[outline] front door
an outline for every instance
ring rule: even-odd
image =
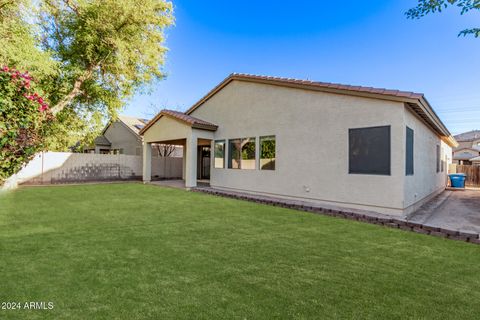
[[[199,146],[197,152],[198,157],[197,158],[198,163],[197,168],[197,178],[200,179],[204,179],[209,180],[210,178],[210,150],[211,150],[210,146]]]

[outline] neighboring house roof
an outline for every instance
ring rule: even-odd
[[[234,80],[258,83],[309,90],[351,95],[403,102],[408,104],[411,109],[418,115],[436,132],[441,136],[446,143],[455,148],[458,144],[431,106],[422,93],[369,87],[345,85],[341,84],[284,78],[233,73],[225,79],[184,113],[188,115],[198,108],[224,87]]]
[[[193,128],[203,129],[213,131],[217,130],[218,126],[209,122],[202,120],[178,111],[164,109],[155,117],[143,127],[140,131],[140,136],[151,126],[163,116],[169,117],[180,121],[187,124]]]
[[[470,160],[474,158],[475,158],[475,156],[473,157],[470,155],[464,154],[460,154],[462,155],[457,155],[453,157],[453,160]]]
[[[465,147],[452,151],[455,153],[465,150],[469,150],[477,152],[477,153],[480,152],[480,150],[474,147],[472,148]]]
[[[134,117],[131,116],[119,115],[117,120],[121,123],[135,135],[139,139],[141,139],[139,132],[148,122],[148,120],[146,119]],[[110,121],[102,131],[102,135],[103,135],[114,121]]]
[[[459,142],[467,142],[474,141],[480,139],[480,130],[474,130],[467,132],[457,135],[454,136],[455,139]]]
[[[109,140],[103,135],[100,135],[94,139],[94,143],[95,145],[106,146],[111,146],[111,144]]]
[[[118,120],[122,122],[124,124],[131,130],[138,135],[139,135],[140,130],[147,124],[149,120],[147,119],[140,118],[122,115],[118,115]]]
[[[479,151],[475,149],[469,148],[462,148],[462,149],[454,151],[453,161],[454,160],[470,160],[473,158],[479,157],[478,156]],[[472,151],[474,151],[475,154],[471,155],[473,154],[465,151],[467,150]],[[463,151],[465,152],[460,152]]]

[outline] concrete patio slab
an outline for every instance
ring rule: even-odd
[[[184,180],[160,180],[156,181],[151,181],[150,184],[164,187],[168,187],[180,189],[186,189]]]
[[[150,184],[164,187],[168,187],[187,190],[190,189],[186,187],[185,182],[184,180],[179,179],[177,180],[161,180],[153,181],[149,182]],[[197,185],[201,187],[208,187],[209,185],[209,181],[207,180],[197,180]]]
[[[439,195],[424,205],[417,211],[408,218],[408,221],[448,229],[470,232],[480,233],[480,190],[470,190],[448,190]]]

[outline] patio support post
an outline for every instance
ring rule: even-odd
[[[186,181],[186,142],[183,146],[182,150],[183,154],[183,161],[182,176],[182,180]]]
[[[152,152],[151,143],[143,142],[143,183],[147,183],[151,181],[151,168]]]
[[[188,188],[196,187],[197,183],[197,140],[196,135],[192,133],[189,137],[186,138],[186,163],[185,182],[185,186]]]

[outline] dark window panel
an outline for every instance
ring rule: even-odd
[[[349,173],[354,174],[366,174],[387,175],[391,175],[391,151],[390,126],[383,126],[381,127],[360,128],[354,129],[349,129]]]
[[[414,132],[415,131],[408,127],[406,129],[406,175],[413,175],[414,173]]]

